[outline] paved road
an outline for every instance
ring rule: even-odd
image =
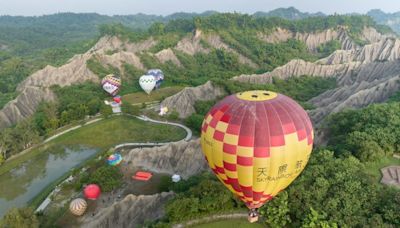
[[[184,125],[177,123],[172,122],[164,121],[155,120],[143,115],[139,116],[136,116],[136,118],[146,121],[152,122],[154,123],[165,124],[173,126],[175,126],[179,127],[183,129],[187,132],[187,135],[184,140],[187,141],[189,141],[192,137],[193,134],[192,133],[191,129],[187,127]]]
[[[190,129],[184,125],[178,123],[174,123],[172,122],[155,120],[143,115],[139,116],[133,116],[141,120],[159,124],[163,124],[180,127],[180,128],[184,129],[187,133],[186,137],[182,140],[186,141],[189,141],[192,137],[193,134],[192,133],[191,129]],[[113,148],[118,149],[125,147],[134,147],[132,146],[138,147],[142,147],[161,146],[172,142],[161,143],[157,142],[137,142],[135,143],[125,143],[117,145]]]

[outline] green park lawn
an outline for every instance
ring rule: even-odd
[[[259,223],[250,223],[246,220],[248,219],[233,219],[231,220],[224,220],[208,223],[192,226],[194,228],[239,228],[257,228],[266,227],[266,226]]]
[[[123,96],[122,99],[124,101],[133,104],[140,104],[149,102],[160,101],[163,99],[173,95],[177,93],[183,89],[183,87],[179,86],[174,86],[172,87],[167,87],[163,88],[153,91],[148,95],[144,92],[143,91],[129,94]]]
[[[380,169],[385,167],[395,165],[400,166],[400,159],[399,159],[392,157],[385,157],[381,159],[381,160],[373,162],[368,162],[364,164],[365,166],[366,172],[374,177],[374,180],[375,178],[377,182],[380,182],[382,175]]]
[[[160,142],[177,141],[183,139],[186,133],[183,129],[172,126],[160,124],[156,124],[139,120],[133,117],[123,116],[114,116],[109,118],[83,127],[67,133],[45,144],[32,149],[28,152],[8,161],[0,166],[0,175],[9,171],[17,166],[21,163],[41,154],[44,151],[51,146],[58,145],[62,146],[69,145],[83,145],[103,151],[117,144],[129,142]]]

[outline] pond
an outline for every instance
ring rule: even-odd
[[[23,207],[49,185],[61,177],[66,173],[86,160],[97,153],[97,149],[90,148],[83,146],[62,146],[58,145],[47,149],[43,154],[21,164],[7,173],[0,175],[0,219],[10,209],[14,207]]]

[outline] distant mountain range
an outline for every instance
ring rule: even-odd
[[[400,34],[400,12],[390,13],[386,13],[381,10],[377,9],[375,9],[368,12],[367,15],[372,17],[377,23],[389,26],[390,27],[397,33]]]
[[[150,25],[156,22],[161,22],[165,23],[171,20],[178,19],[189,19],[197,16],[204,17],[218,12],[207,11],[201,14],[193,13],[177,13],[166,16],[149,15],[143,14],[106,16],[95,13],[61,13],[49,15],[24,17],[20,16],[0,16],[0,50],[7,50],[19,55],[31,54],[38,50],[49,48],[60,47],[90,39],[96,38],[99,34],[98,26],[102,24],[111,24],[120,23],[130,28],[141,30],[147,29]]]
[[[274,10],[267,12],[257,12],[253,14],[254,16],[259,17],[279,17],[291,20],[295,20],[302,19],[309,17],[323,16],[327,16],[325,14],[321,12],[313,13],[302,12],[297,9],[293,7],[288,7],[290,8],[278,8]]]
[[[215,11],[208,11],[201,13],[186,13],[182,12],[176,13],[166,16],[139,14],[131,15],[118,15],[112,16],[102,15],[95,13],[61,13],[49,15],[24,17],[20,16],[0,16],[0,50],[7,50],[18,55],[32,54],[39,50],[63,46],[86,40],[95,38],[99,35],[98,26],[102,24],[120,23],[130,28],[141,30],[147,29],[150,25],[156,22],[166,22],[177,19],[189,19],[195,17],[203,17],[218,13]],[[327,16],[322,12],[312,13],[302,12],[292,6],[288,8],[280,8],[267,12],[257,12],[252,15],[256,17],[279,17],[291,20],[295,20],[318,16]],[[396,13],[385,13],[380,10],[372,10],[367,14],[379,23],[390,26],[395,31],[400,33],[400,12]]]

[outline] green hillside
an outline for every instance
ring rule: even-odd
[[[288,62],[293,59],[302,59],[312,61],[320,57],[321,53],[310,52],[304,43],[298,40],[290,39],[288,41],[274,44],[264,42],[257,38],[257,32],[269,33],[274,27],[281,27],[296,32],[309,32],[318,31],[339,26],[346,26],[351,36],[357,39],[364,26],[372,26],[381,31],[386,31],[386,27],[378,26],[371,18],[364,16],[343,16],[313,17],[300,20],[288,20],[274,17],[270,18],[263,18],[233,13],[227,13],[189,19],[181,19],[173,20],[165,24],[161,23],[155,23],[147,30],[139,32],[121,24],[115,25],[103,25],[99,27],[101,35],[113,35],[132,42],[137,42],[152,37],[160,42],[149,51],[138,55],[146,68],[161,68],[168,78],[163,86],[198,86],[209,80],[213,80],[230,92],[253,89],[273,89],[287,93],[293,92],[293,96],[307,108],[313,108],[304,102],[314,96],[336,86],[335,82],[329,79],[304,77],[292,80],[288,84],[275,80],[276,86],[262,86],[233,83],[228,80],[234,76],[269,71]],[[53,87],[59,98],[58,103],[45,103],[41,105],[33,118],[22,122],[3,133],[7,135],[13,134],[18,135],[23,133],[25,129],[33,129],[27,137],[21,137],[17,147],[6,137],[2,137],[2,141],[6,142],[4,158],[16,153],[32,142],[37,142],[38,138],[49,135],[56,129],[99,112],[108,113],[107,109],[102,104],[105,95],[97,85],[89,83],[62,88]],[[174,48],[179,40],[186,36],[191,36],[194,29],[200,29],[205,34],[217,35],[234,50],[254,63],[254,67],[240,62],[238,54],[221,49],[211,48],[206,41],[200,42],[203,46],[211,49],[210,53],[198,53],[192,56],[176,50],[175,54],[183,67],[168,63],[162,64],[152,54],[166,48]],[[26,59],[9,55],[4,55],[0,72],[3,80],[0,84],[3,100],[15,96],[15,88],[18,83],[45,61],[40,59],[40,55],[30,60],[37,64],[30,64]],[[87,62],[87,67],[101,78],[110,73],[116,73],[122,75],[124,84],[120,94],[124,95],[141,91],[137,80],[144,72],[128,64],[123,64],[122,72],[112,67],[102,64],[95,57]],[[52,59],[58,59],[58,55],[65,58],[72,53],[56,52]],[[198,126],[198,118],[189,125]],[[78,46],[83,50],[90,47],[88,42],[86,46]],[[327,49],[331,52],[336,49]]]

